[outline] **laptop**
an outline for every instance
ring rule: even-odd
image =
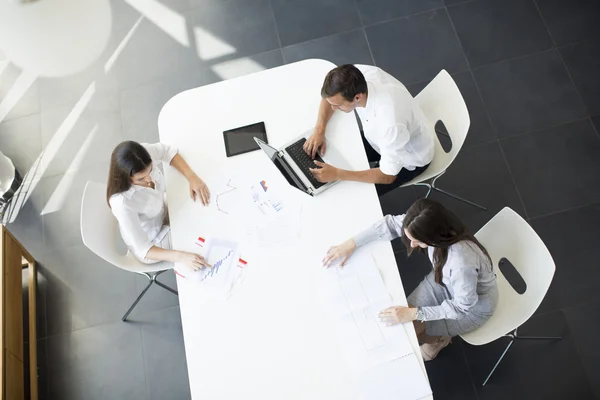
[[[303,148],[308,136],[314,131],[312,129],[304,134],[294,139],[280,149],[274,148],[260,139],[255,137],[254,139],[258,145],[264,152],[287,180],[290,185],[312,196],[315,196],[330,188],[339,181],[334,181],[326,183],[319,182],[308,169],[314,168],[318,168],[309,155],[307,155]],[[330,144],[326,139],[326,156],[316,155],[315,160],[335,166],[343,168],[348,165],[338,152]]]

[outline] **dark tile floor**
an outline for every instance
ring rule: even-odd
[[[554,343],[516,343],[488,385],[482,389],[481,382],[503,348],[503,341],[476,348],[458,339],[427,367],[435,399],[600,399],[600,355],[594,333],[600,326],[600,266],[595,248],[600,240],[600,43],[600,1],[589,0],[151,0],[152,5],[166,7],[159,16],[148,17],[123,0],[112,0],[113,34],[101,59],[83,73],[60,79],[37,79],[0,122],[0,148],[22,172],[28,170],[42,151],[63,142],[11,229],[40,262],[38,306],[41,399],[188,399],[189,392],[177,297],[153,287],[126,325],[119,319],[145,282],[103,262],[84,248],[79,235],[79,205],[85,181],[105,178],[110,150],[121,140],[158,141],[157,118],[162,105],[179,91],[308,58],[325,58],[335,63],[376,64],[398,78],[416,95],[443,67],[454,77],[470,110],[471,128],[465,146],[439,184],[448,190],[489,207],[487,213],[438,195],[433,196],[454,210],[476,231],[505,205],[527,218],[551,250],[558,267],[550,291],[534,317],[522,327],[525,334],[561,335],[564,340]],[[428,261],[419,253],[408,258],[400,243],[392,243],[405,287],[409,293],[429,269]],[[423,191],[406,187],[380,198],[385,213],[402,213]],[[0,100],[8,93],[21,71],[9,63],[0,74]],[[86,105],[79,101],[93,82],[95,91]],[[173,275],[164,275],[165,282],[175,285]]]

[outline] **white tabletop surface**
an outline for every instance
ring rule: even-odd
[[[265,155],[259,151],[226,158],[222,131],[264,120],[270,145],[279,146],[309,129],[315,124],[323,78],[335,65],[325,60],[307,60],[187,91],[174,96],[162,109],[158,122],[161,141],[176,146],[182,156],[199,175],[209,183],[216,182],[231,171],[242,170],[263,171],[273,176],[277,184],[286,188],[288,195],[302,203],[302,227],[299,239],[294,243],[267,251],[245,248],[243,255],[248,261],[246,278],[226,302],[206,296],[193,282],[178,277],[179,300],[191,393],[193,399],[280,399],[293,400],[340,399],[349,400],[362,398],[337,346],[335,330],[318,296],[318,274],[323,272],[319,262],[330,245],[339,243],[383,216],[374,185],[343,181],[314,199],[286,185]],[[187,181],[171,167],[166,172],[168,203],[174,249],[196,251],[194,240],[199,236],[235,240],[244,240],[235,224],[213,208],[191,202]],[[336,112],[327,128],[327,137],[345,157],[355,169],[368,169],[368,164],[354,115]],[[387,289],[397,304],[406,306],[406,298],[390,242],[377,242],[367,245],[382,275]],[[416,354],[420,354],[414,330],[410,323],[405,327]],[[396,384],[411,384],[400,379]]]

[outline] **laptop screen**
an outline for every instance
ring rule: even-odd
[[[279,157],[275,156],[272,160],[274,164],[280,171],[284,177],[285,177],[289,184],[306,193],[308,193],[307,188],[299,178],[295,172],[283,161]]]

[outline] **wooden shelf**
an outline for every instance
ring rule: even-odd
[[[30,385],[28,397],[32,400],[38,400],[37,363],[36,289],[36,266],[33,258],[5,227],[0,226],[0,238],[2,242],[0,246],[0,259],[2,263],[2,273],[0,273],[0,318],[2,325],[0,332],[0,341],[2,354],[0,358],[0,400],[20,400],[25,398],[25,386],[23,322],[23,301],[22,268],[28,268],[28,293],[29,347]]]

